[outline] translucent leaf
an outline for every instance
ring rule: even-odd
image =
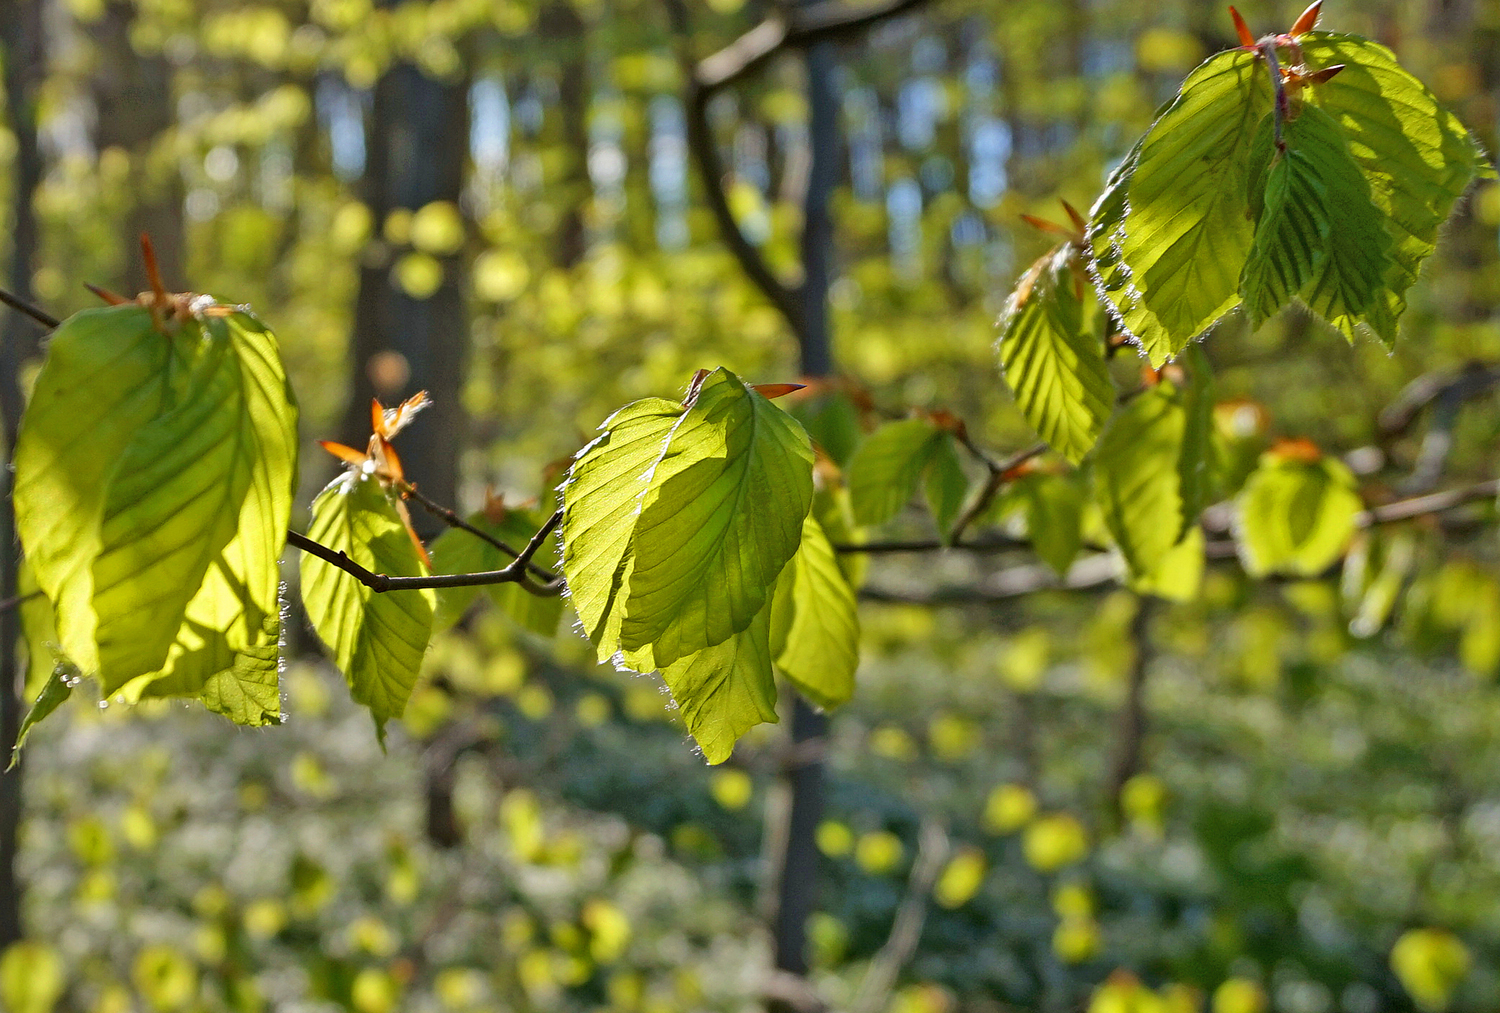
[[[1297,116],[1284,125],[1285,152],[1274,152],[1272,117],[1265,117],[1254,144],[1271,163],[1265,173],[1265,193],[1251,195],[1252,206],[1261,205],[1254,243],[1242,271],[1241,290],[1253,326],[1257,326],[1299,294],[1313,307],[1339,306],[1349,316],[1359,316],[1373,303],[1389,264],[1390,241],[1377,208],[1372,204],[1370,186],[1350,155],[1339,124],[1313,105],[1304,105]]]
[[[1077,464],[1092,448],[1114,408],[1115,393],[1105,361],[1103,344],[1092,329],[1092,297],[1080,291],[1082,275],[1069,265],[1077,250],[1069,243],[1038,261],[1019,282],[1000,317],[998,351],[1003,375],[1027,421],[1055,451]]]
[[[929,509],[940,534],[945,541],[949,540],[953,526],[964,503],[968,489],[968,479],[962,467],[955,438],[950,433],[943,433],[935,443],[925,471],[925,493]]]
[[[1094,466],[1095,492],[1106,526],[1135,578],[1151,574],[1179,539],[1187,516],[1181,486],[1181,465],[1188,418],[1183,391],[1165,381],[1137,395],[1116,416],[1101,439]]]
[[[619,638],[626,652],[649,646],[659,667],[725,641],[747,627],[769,598],[777,576],[796,551],[813,496],[813,455],[807,435],[791,417],[721,367],[704,380],[691,407],[673,427],[642,496],[631,549],[634,560]]]
[[[1253,53],[1237,50],[1215,55],[1187,76],[1176,100],[1150,127],[1137,155],[1120,178],[1124,186],[1100,200],[1090,232],[1097,250],[1098,242],[1115,243],[1118,262],[1098,268],[1101,295],[1112,303],[1124,326],[1157,367],[1168,360],[1238,303],[1239,271],[1254,237],[1246,200],[1248,153],[1256,124],[1271,107],[1269,80]],[[1121,215],[1119,227],[1110,228],[1114,216]]]
[[[564,514],[562,523],[563,567],[570,599],[581,620],[584,632],[595,645],[601,662],[608,660],[620,650],[619,633],[634,560],[631,550],[632,536],[649,475],[673,427],[687,410],[677,402],[654,398],[638,401],[617,411],[600,426],[604,433],[581,452],[563,485]],[[647,651],[634,665],[646,672],[655,668]]]
[[[1186,348],[1181,360],[1189,372],[1181,393],[1184,411],[1183,441],[1177,467],[1180,491],[1183,506],[1179,539],[1194,527],[1209,502],[1214,474],[1214,388],[1211,367],[1200,343]]]
[[[1361,314],[1338,301],[1334,288],[1323,286],[1308,300],[1311,308],[1351,338],[1363,323],[1388,344],[1395,340],[1397,323],[1405,307],[1405,294],[1419,273],[1455,203],[1476,175],[1494,176],[1485,156],[1456,117],[1440,105],[1431,91],[1399,65],[1389,49],[1368,40],[1338,33],[1310,32],[1299,40],[1306,62],[1314,70],[1342,64],[1344,69],[1324,85],[1314,86],[1307,100],[1341,124],[1350,154],[1364,174],[1393,246],[1378,301]]]
[[[1236,545],[1247,572],[1256,577],[1274,573],[1302,576],[1319,575],[1341,557],[1352,536],[1362,504],[1355,490],[1355,478],[1343,464],[1327,457],[1313,461],[1286,456],[1274,450],[1266,453],[1237,498]]]
[[[1187,601],[1196,597],[1201,586],[1205,565],[1205,537],[1201,526],[1192,526],[1175,546],[1171,547],[1150,572],[1133,578],[1129,586],[1138,593],[1175,601]]]
[[[296,412],[273,335],[244,312],[176,321],[157,331],[148,311],[135,305],[79,313],[56,330],[17,445],[17,513],[38,583],[57,606],[57,638],[63,652],[86,672],[98,672],[103,690],[135,699],[150,688],[153,695],[199,695],[212,677],[275,658],[279,628],[279,553],[285,539],[296,468]],[[275,719],[274,705],[266,716],[230,707],[252,724]]]
[[[385,722],[401,716],[413,688],[432,629],[435,597],[431,590],[403,590],[378,594],[341,569],[310,554],[302,554],[300,567],[303,602],[311,623],[349,683],[354,700],[369,708],[382,738]],[[427,571],[392,503],[375,478],[348,471],[323,490],[313,504],[308,536],[373,572],[391,575],[423,575]]]
[[[815,705],[827,709],[840,705],[852,696],[858,659],[859,629],[855,594],[839,565],[838,558],[821,524],[811,514],[803,521],[803,536],[798,551],[779,578],[771,610],[771,648],[777,668]]]
[[[855,522],[860,525],[882,524],[894,517],[910,500],[942,432],[926,418],[913,418],[885,424],[867,437],[860,445],[849,464],[847,476]]]
[[[772,674],[769,635],[771,607],[764,607],[746,628],[720,643],[680,659],[662,669],[661,674],[673,696],[685,724],[710,764],[728,759],[738,738],[760,722],[777,722],[775,707],[776,691]]]

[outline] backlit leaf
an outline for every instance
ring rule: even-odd
[[[719,763],[728,758],[738,738],[756,724],[778,721],[775,709],[776,690],[772,674],[769,634],[771,608],[767,606],[754,616],[747,628],[714,645],[675,661],[660,670],[688,730],[692,734],[709,763]]]
[[[848,466],[847,479],[856,523],[862,525],[882,524],[894,517],[910,500],[939,439],[944,434],[927,418],[912,418],[885,424],[871,434],[860,444]]]
[[[1362,505],[1352,473],[1341,462],[1325,457],[1312,461],[1281,455],[1275,449],[1266,453],[1237,498],[1236,545],[1247,572],[1256,577],[1272,573],[1314,577],[1335,563],[1342,555],[1353,534]]]
[[[386,721],[401,717],[416,680],[432,627],[435,597],[431,590],[403,590],[377,594],[350,574],[310,554],[302,554],[300,566],[303,602],[311,623],[349,683],[353,699],[369,709],[382,736]],[[348,471],[328,485],[313,503],[309,537],[373,572],[396,576],[426,575],[426,569],[388,495],[375,477]]]
[[[955,438],[950,433],[943,433],[933,446],[931,456],[925,469],[924,486],[928,506],[940,534],[945,541],[950,538],[953,526],[964,503],[968,490],[968,479],[962,467]]]
[[[821,524],[811,515],[804,519],[802,541],[795,556],[780,575],[771,609],[771,648],[777,668],[815,705],[827,709],[840,705],[852,696],[858,659],[859,629],[855,594],[839,565],[838,558]]]
[[[1076,248],[1066,244],[1036,263],[1017,285],[1000,317],[998,349],[1002,372],[1026,420],[1055,451],[1077,464],[1091,450],[1114,407],[1115,393],[1105,361],[1103,344],[1091,326],[1095,303],[1087,290],[1080,299],[1081,270],[1070,265]]]

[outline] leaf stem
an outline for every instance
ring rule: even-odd
[[[524,550],[519,551],[500,539],[467,522],[453,510],[438,503],[419,491],[415,485],[404,480],[397,483],[397,487],[402,496],[409,498],[451,527],[464,531],[486,542],[514,559],[521,557]],[[556,580],[556,575],[542,567],[529,563],[530,555],[526,564],[534,575],[544,581],[550,582]]]

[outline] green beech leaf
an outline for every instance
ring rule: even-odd
[[[1261,207],[1254,242],[1241,274],[1241,291],[1253,326],[1258,326],[1298,294],[1319,313],[1336,304],[1349,318],[1359,317],[1374,300],[1389,266],[1390,240],[1380,214],[1371,199],[1370,186],[1353,159],[1338,123],[1315,106],[1305,103],[1297,116],[1284,125],[1285,152],[1275,152],[1272,119],[1268,115],[1259,129],[1255,145],[1270,164],[1264,175],[1264,194],[1251,193],[1252,207]]]
[[[586,447],[575,460],[563,485],[564,516],[561,525],[564,570],[569,597],[581,620],[584,634],[595,644],[600,662],[609,660],[621,651],[619,635],[633,565],[632,536],[649,474],[663,450],[668,435],[687,409],[679,403],[650,397],[618,410],[600,426],[604,433]],[[631,667],[643,672],[655,669],[649,650],[637,654]]]
[[[530,594],[516,583],[436,589],[435,633],[447,630],[460,620],[482,591],[487,593],[500,609],[523,628],[545,637],[555,636],[563,609],[562,597],[542,597]],[[440,574],[486,572],[504,568],[513,558],[484,540],[466,531],[450,527],[430,545],[433,573]],[[470,525],[499,539],[517,550],[526,545],[545,519],[530,510],[508,510],[498,519],[491,519],[482,510],[466,518]],[[557,538],[555,532],[533,558],[541,560],[555,558]]]
[[[51,714],[71,696],[73,686],[80,676],[75,668],[63,662],[58,662],[54,667],[50,676],[43,685],[21,723],[7,770],[14,767],[19,758],[22,749],[33,727]]]
[[[1189,416],[1185,391],[1165,380],[1135,397],[1118,413],[1101,439],[1094,463],[1095,492],[1106,526],[1135,578],[1153,573],[1193,519],[1183,498],[1182,466]]]
[[[885,424],[868,436],[856,451],[848,466],[847,479],[856,523],[860,525],[878,525],[890,520],[909,502],[939,439],[944,434],[927,418],[913,418]]]
[[[274,336],[249,314],[206,315],[169,323],[160,331],[142,307],[123,306],[80,313],[56,330],[17,444],[17,514],[38,584],[55,603],[60,650],[88,673],[98,673],[105,694],[201,696],[211,678],[254,669],[262,682],[268,658],[274,675],[279,635],[279,561],[290,511],[296,470],[296,411]],[[260,692],[266,713],[223,702],[228,698],[212,690],[203,702],[249,724],[274,721],[280,709],[273,690]]]
[[[1482,152],[1457,118],[1440,104],[1430,90],[1398,64],[1390,50],[1369,40],[1339,33],[1311,32],[1298,39],[1305,59],[1312,70],[1343,64],[1344,69],[1328,82],[1311,88],[1306,101],[1337,121],[1346,136],[1348,151],[1364,175],[1391,242],[1390,257],[1377,298],[1361,312],[1339,301],[1335,287],[1323,286],[1307,299],[1312,309],[1350,337],[1364,324],[1389,345],[1395,340],[1397,323],[1405,307],[1405,295],[1419,273],[1455,203],[1476,175],[1495,175]]]
[[[1127,332],[1138,341],[1153,364],[1159,367],[1238,304],[1239,271],[1254,237],[1246,198],[1248,154],[1256,125],[1271,106],[1270,80],[1252,52],[1233,50],[1216,55],[1189,74],[1175,100],[1150,128],[1124,178],[1124,195],[1108,195],[1096,206],[1092,234],[1108,243],[1118,236],[1118,264],[1099,269],[1101,296],[1111,301]],[[1123,211],[1121,223],[1112,229],[1108,219]],[[1110,278],[1123,284],[1125,292],[1112,291]]]
[[[1003,375],[1027,421],[1055,451],[1077,464],[1092,448],[1114,408],[1115,393],[1104,356],[1104,347],[1092,327],[1094,304],[1090,294],[1082,292],[1083,274],[1070,263],[1076,255],[1074,244],[1066,244],[1039,260],[1023,277],[1008,300],[999,322],[998,352]]]
[[[1314,460],[1274,449],[1263,455],[1259,467],[1250,475],[1237,499],[1236,545],[1246,571],[1254,576],[1278,573],[1299,576],[1316,576],[1335,563],[1343,554],[1354,532],[1362,505],[1352,473],[1339,461],[1325,457]]]
[[[721,643],[746,628],[768,599],[778,574],[796,551],[813,495],[813,453],[807,435],[791,417],[722,367],[710,374],[699,387],[695,401],[672,428],[661,455],[652,468],[632,534],[633,567],[620,632],[620,644],[626,652],[650,647],[655,664],[662,666]]]
[[[401,716],[413,688],[432,629],[435,597],[431,590],[402,590],[378,594],[351,575],[313,555],[302,554],[300,568],[303,602],[311,623],[346,678],[355,701],[369,708],[383,741],[385,722]],[[333,480],[314,501],[308,536],[373,572],[396,576],[425,575],[426,569],[393,504],[376,478],[350,471]]]
[[[858,659],[859,631],[855,593],[840,567],[837,555],[821,524],[811,515],[804,519],[802,540],[797,552],[779,578],[771,610],[771,649],[777,667],[804,696],[825,710],[840,705],[852,696]]]
[[[935,443],[925,471],[925,494],[930,511],[943,541],[951,539],[953,525],[964,504],[968,490],[968,480],[959,457],[956,439],[949,433],[944,432]]]
[[[719,643],[674,661],[660,670],[687,727],[709,763],[718,764],[729,757],[738,738],[756,724],[778,721],[775,709],[776,691],[772,673],[769,634],[771,608],[768,604],[755,615],[748,626]]]
[[[1068,472],[1055,474],[1038,471],[1023,475],[1012,484],[1011,495],[1024,508],[1028,537],[1038,557],[1061,576],[1067,573],[1082,546],[1082,518],[1087,492],[1078,472]]]
[[[1138,593],[1175,601],[1187,601],[1196,597],[1201,586],[1205,563],[1205,537],[1201,526],[1195,526],[1160,558],[1151,572],[1132,577],[1128,585]]]

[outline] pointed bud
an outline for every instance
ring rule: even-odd
[[[1229,11],[1233,20],[1240,43],[1244,48],[1254,48],[1256,44],[1255,39],[1248,26],[1234,6],[1230,6]]]
[[[1295,37],[1309,32],[1316,26],[1321,10],[1322,0],[1314,0],[1295,21],[1289,34]]]

